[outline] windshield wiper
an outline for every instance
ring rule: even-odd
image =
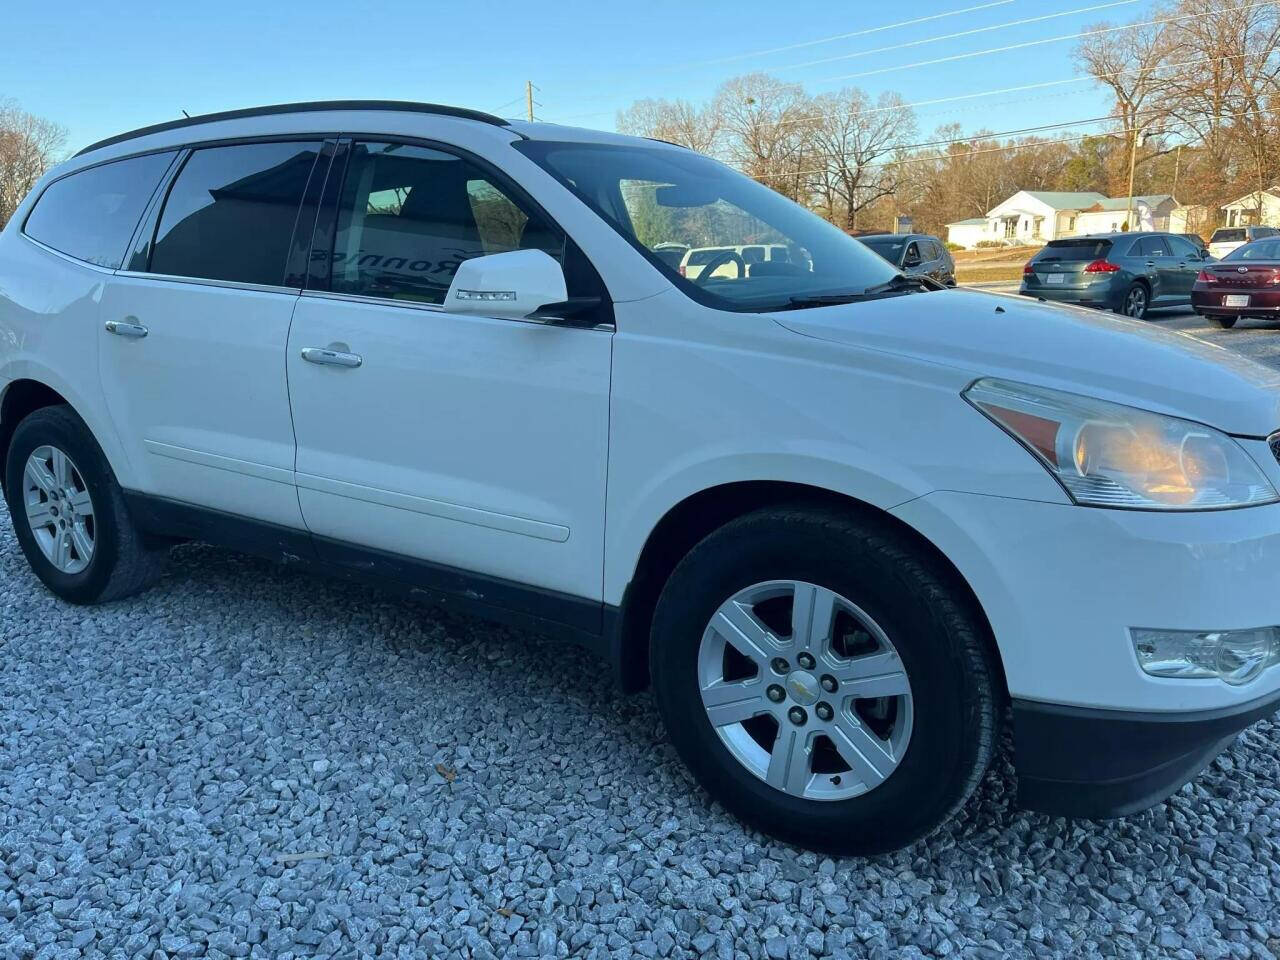
[[[922,288],[926,290],[943,290],[945,286],[932,278],[922,275],[912,276],[897,274],[886,282],[867,288],[864,292],[864,296],[874,296],[881,294],[908,290],[915,288]]]
[[[866,298],[866,293],[847,293],[790,297],[789,304],[793,307],[804,307],[834,305],[845,304],[858,301]]]

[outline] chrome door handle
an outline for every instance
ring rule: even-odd
[[[337,351],[327,348],[310,347],[301,349],[301,357],[308,362],[319,364],[340,366],[350,368],[359,368],[362,364],[362,357],[357,354]]]
[[[123,321],[110,320],[105,323],[105,329],[110,333],[120,336],[131,338],[143,338],[147,336],[149,331],[147,327],[141,324],[134,322],[136,318],[129,318]]]

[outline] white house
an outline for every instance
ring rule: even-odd
[[[1257,225],[1276,226],[1280,225],[1280,184],[1265,190],[1255,192],[1223,206],[1222,209],[1225,213],[1225,225],[1229,227],[1248,225]]]
[[[1081,234],[1120,232],[1129,221],[1130,199],[1126,197],[1104,198],[1093,206],[1079,213],[1076,223],[1076,233]],[[1171,195],[1151,195],[1132,198],[1133,217],[1128,229],[1166,231],[1170,229],[1170,215],[1178,205]]]
[[[1129,198],[1111,198],[1092,192],[1020,191],[989,211],[984,217],[972,218],[947,225],[949,242],[971,249],[984,242],[1012,245],[1039,245],[1055,239],[1092,233],[1118,232],[1124,228],[1130,204]],[[1173,197],[1165,194],[1133,198],[1134,215],[1132,229],[1153,230],[1168,230],[1171,216],[1178,205]]]
[[[948,225],[948,241],[971,248],[983,240],[1014,245],[1032,245],[1074,234],[1078,212],[1108,198],[1099,193],[1087,192],[1019,191],[986,213],[985,218],[976,218]],[[979,226],[978,220],[985,222],[985,228]]]

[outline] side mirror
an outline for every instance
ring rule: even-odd
[[[567,299],[567,286],[562,268],[550,255],[540,250],[519,250],[467,259],[458,267],[445,299],[444,306],[448,312],[520,320],[527,319],[545,305],[564,303]]]

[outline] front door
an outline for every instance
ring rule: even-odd
[[[267,142],[197,149],[186,159],[166,198],[149,252],[108,283],[101,306],[99,366],[108,409],[125,446],[139,492],[292,527],[303,527],[293,481],[294,439],[283,365],[289,326],[299,292],[284,285],[285,266],[299,206],[321,145],[313,142]]]
[[[601,595],[611,332],[447,313],[440,306],[459,262],[474,256],[534,246],[562,258],[566,242],[526,201],[466,158],[422,146],[358,141],[351,146],[331,237],[319,239],[311,257],[331,263],[329,289],[303,293],[294,318],[286,357],[297,446],[296,477],[303,515],[324,557],[352,565],[386,563],[391,575],[428,576],[478,600],[503,603],[507,581],[598,602]]]

